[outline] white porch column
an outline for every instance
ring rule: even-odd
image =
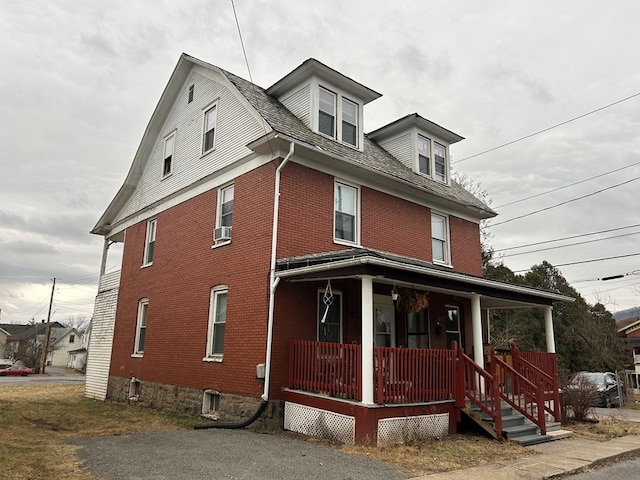
[[[552,306],[545,306],[544,309],[545,329],[546,339],[547,353],[556,353],[555,346],[554,333],[554,329],[552,317]]]
[[[480,367],[484,368],[484,357],[482,337],[481,311],[480,300],[480,295],[476,294],[472,294],[471,301],[471,310],[472,324],[474,360]]]
[[[362,300],[361,311],[362,313],[361,318],[362,342],[361,346],[362,362],[362,403],[369,405],[374,404],[373,363],[374,329],[373,314],[373,284],[371,276],[363,275],[361,278],[361,296]]]

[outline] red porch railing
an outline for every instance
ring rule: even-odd
[[[421,403],[455,399],[454,390],[454,380],[456,376],[455,352],[453,350],[403,349],[384,347],[374,347],[374,400],[378,404]]]
[[[289,388],[298,389],[332,396],[338,398],[350,399],[361,401],[362,397],[362,387],[361,383],[362,375],[361,346],[353,345],[311,341],[293,340],[290,345],[289,372]]]

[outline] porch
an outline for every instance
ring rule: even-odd
[[[483,369],[454,344],[450,350],[373,347],[373,368],[368,375],[363,373],[361,345],[294,340],[290,344],[290,354],[288,387],[284,392],[285,408],[285,429],[309,435],[333,439],[347,443],[404,443],[410,438],[442,436],[454,432],[464,413],[497,439],[509,436],[508,424],[502,422],[506,405],[534,425],[542,437],[546,436],[548,422],[560,422],[560,407],[555,353],[520,352],[514,347],[507,353],[489,352],[487,370]],[[370,378],[373,389],[373,403],[362,402],[364,378]]]

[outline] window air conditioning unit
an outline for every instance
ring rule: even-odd
[[[214,230],[214,241],[216,242],[229,241],[231,240],[231,236],[232,228],[231,226],[221,226],[223,227],[219,227]]]

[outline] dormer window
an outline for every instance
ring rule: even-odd
[[[321,87],[320,86],[319,101],[319,106],[318,131],[335,139],[335,117],[336,95],[333,93]]]
[[[323,87],[319,87],[318,118],[318,131],[323,134],[342,142],[357,147],[359,134],[358,128],[359,120],[358,104],[346,98]]]
[[[422,135],[418,135],[417,147],[418,165],[418,170],[420,173],[433,178],[438,181],[446,183],[447,179],[446,147],[445,146]]]

